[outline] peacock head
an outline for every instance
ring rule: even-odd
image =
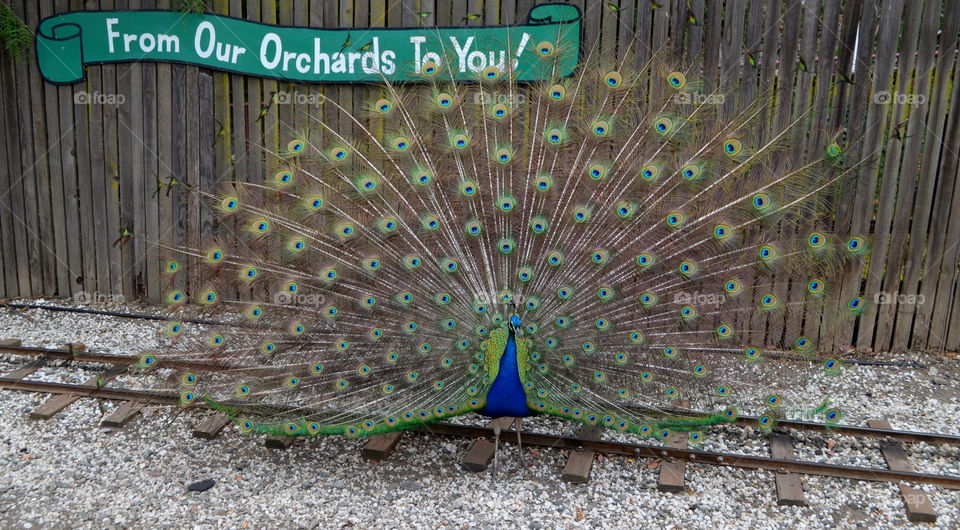
[[[510,321],[510,326],[514,331],[518,331],[521,327],[522,323],[520,318],[515,314],[510,316],[509,323]]]

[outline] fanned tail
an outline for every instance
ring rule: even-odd
[[[355,137],[315,117],[312,129],[295,133],[262,183],[229,183],[219,194],[202,196],[221,219],[218,238],[199,248],[174,248],[167,269],[174,276],[188,267],[202,278],[196,291],[174,290],[167,297],[171,305],[195,304],[233,324],[228,326],[169,326],[171,350],[151,357],[158,367],[174,367],[183,359],[217,362],[228,369],[207,373],[178,372],[172,381],[186,404],[202,399],[234,418],[243,430],[301,435],[337,433],[352,436],[402,429],[481,409],[496,373],[510,315],[519,316],[517,364],[531,410],[644,435],[664,436],[672,429],[690,430],[735,419],[739,408],[760,411],[769,427],[776,408],[839,419],[823,396],[798,396],[780,384],[797,366],[771,360],[780,355],[814,356],[814,339],[767,328],[768,315],[821,303],[846,256],[867,251],[864,237],[832,233],[826,199],[858,166],[839,163],[845,153],[836,136],[821,145],[806,145],[807,113],[778,127],[767,122],[775,103],[764,97],[734,106],[720,104],[731,90],[703,93],[694,68],[665,68],[657,55],[643,68],[634,68],[630,59],[539,83],[517,84],[509,67],[490,66],[478,72],[475,83],[453,82],[441,63],[424,64],[421,86],[382,84],[360,114],[351,115],[332,98],[323,102],[347,118]],[[528,44],[547,66],[567,54],[548,43]],[[708,415],[688,418],[672,410],[677,399],[687,400]],[[837,374],[841,364],[831,358],[816,370]],[[862,311],[864,300],[855,297],[849,313]]]

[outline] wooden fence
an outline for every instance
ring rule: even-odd
[[[815,106],[813,137],[845,124],[851,134],[864,135],[863,153],[880,153],[844,188],[837,215],[838,227],[871,236],[870,257],[850,264],[836,294],[823,308],[797,315],[792,308],[762,324],[774,337],[808,333],[826,350],[852,345],[860,348],[957,350],[960,343],[960,295],[957,291],[960,242],[960,181],[957,177],[960,146],[960,84],[956,80],[959,10],[951,1],[862,0],[574,0],[584,11],[585,46],[612,55],[634,45],[641,57],[668,44],[688,58],[704,56],[706,82],[740,81],[748,92],[771,88],[781,102],[779,120],[812,102]],[[349,105],[365,89],[346,86],[299,86],[179,65],[146,63],[91,66],[85,83],[63,88],[42,82],[32,52],[22,61],[0,61],[0,298],[40,295],[158,300],[162,289],[158,253],[147,241],[194,241],[212,230],[212,220],[192,201],[185,201],[170,179],[211,190],[219,179],[260,179],[268,162],[264,154],[288,134],[280,124],[306,125],[306,111],[325,112],[308,96],[322,92]],[[522,22],[534,0],[208,0],[208,11],[259,21],[289,25],[353,27],[509,24]],[[171,0],[7,0],[33,31],[42,17],[73,9],[170,9]],[[839,318],[843,301],[862,293],[870,303],[857,320]],[[271,106],[261,118],[260,110],[277,90],[297,95],[290,104]],[[800,293],[780,277],[775,288],[791,301]],[[122,245],[125,230],[139,236]]]

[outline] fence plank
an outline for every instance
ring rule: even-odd
[[[63,207],[63,174],[60,145],[63,140],[59,119],[59,107],[58,88],[43,82],[42,87],[46,120],[46,150],[50,181],[51,198],[50,209],[52,217],[54,231],[52,241],[54,250],[56,269],[55,275],[57,286],[55,294],[70,296],[70,274],[66,246],[66,220]],[[40,19],[54,15],[53,0],[43,0],[40,4]]]
[[[935,194],[938,185],[937,176],[941,162],[941,153],[944,147],[946,112],[949,104],[947,82],[954,58],[953,54],[943,52],[956,49],[958,25],[960,21],[960,9],[945,10],[938,55],[930,73],[935,79],[935,85],[929,96],[931,101],[922,156],[922,166],[918,176],[919,183],[911,227],[910,243],[906,287],[902,292],[907,296],[907,303],[901,305],[904,314],[912,313],[914,317],[912,324],[908,318],[898,318],[896,332],[900,342],[894,340],[894,347],[905,349],[909,342],[915,349],[927,349],[931,305],[920,303],[909,303],[911,299],[920,300],[919,294],[932,300],[936,282],[930,273],[939,269],[939,261],[944,243],[942,230],[930,230],[928,239],[927,230],[932,224],[939,225],[941,220],[930,217],[935,201],[949,199],[949,187]],[[940,12],[934,12],[930,25],[938,24]]]
[[[90,197],[93,214],[91,239],[85,240],[85,245],[94,255],[96,282],[95,280],[95,291],[105,294],[113,292],[110,280],[110,240],[103,235],[108,233],[108,214],[110,191],[107,181],[104,134],[105,112],[103,105],[96,105],[91,108],[89,124],[90,164]],[[91,67],[88,71],[89,86],[92,93],[107,94],[103,87],[104,68],[100,67]]]
[[[19,172],[11,169],[13,162],[8,151],[15,143],[12,137],[14,129],[6,124],[6,107],[12,106],[14,102],[4,97],[4,101],[0,102],[0,123],[4,124],[3,131],[0,131],[0,191],[0,225],[0,250],[3,254],[1,262],[3,269],[3,278],[0,282],[0,296],[7,297],[15,297],[19,295],[16,278],[17,273],[15,260],[16,250],[16,245],[13,233],[12,195],[9,191]],[[5,72],[10,61],[7,56],[0,60],[0,75],[7,79],[13,78]]]
[[[929,106],[927,98],[914,105],[897,105],[906,108],[907,115],[906,136],[914,140],[905,142],[902,158],[896,200],[897,204],[891,231],[890,252],[887,257],[884,290],[894,294],[905,293],[904,288],[909,288],[912,279],[904,277],[910,269],[908,238],[914,201],[917,189],[916,172],[921,156],[922,140],[927,125],[925,118]],[[917,49],[916,67],[898,73],[909,79],[911,70],[915,78],[914,85],[906,85],[897,92],[928,95],[933,64],[932,56],[938,27],[933,18],[939,14],[933,3],[928,2],[917,22],[912,25],[912,31],[919,34]],[[902,319],[910,319],[912,308],[901,308],[894,295],[893,303],[885,304],[879,308],[880,314],[877,324],[877,334],[884,338],[889,337],[889,342],[882,340],[885,347],[892,348],[903,348],[906,342],[895,334],[903,328]],[[908,8],[907,13],[921,10]],[[907,62],[912,62],[909,56]],[[912,47],[912,42],[907,44]]]
[[[931,230],[934,234],[944,233],[943,244],[946,248],[942,252],[937,278],[935,296],[928,296],[929,291],[925,289],[922,293],[925,297],[923,303],[930,312],[930,328],[928,342],[930,348],[944,350],[958,350],[960,343],[956,338],[960,335],[960,322],[954,322],[951,341],[950,315],[960,316],[960,307],[954,295],[955,277],[960,246],[956,243],[960,240],[960,180],[957,176],[960,157],[957,153],[957,146],[960,146],[960,83],[954,82],[951,97],[950,119],[945,138],[947,155],[941,163],[937,196],[938,203],[934,213],[934,222]],[[954,79],[956,79],[957,66],[954,65]]]
[[[44,89],[45,82],[41,78],[35,61],[28,61],[29,69],[29,88],[31,96],[32,140],[34,157],[32,161],[36,177],[39,229],[38,239],[41,243],[41,249],[39,271],[43,282],[35,294],[48,294],[55,293],[57,289],[56,276],[56,258],[50,185],[50,177],[48,161],[46,108],[45,104]],[[39,5],[35,3],[28,3],[25,8],[25,20],[29,28],[36,27],[39,21]]]
[[[85,290],[82,283],[83,271],[80,232],[80,216],[78,200],[78,164],[76,140],[78,131],[75,119],[75,97],[83,88],[76,85],[72,87],[61,87],[57,90],[59,105],[59,121],[61,140],[59,145],[62,168],[62,196],[64,213],[66,242],[65,240],[66,259],[69,269],[67,291],[63,296],[69,296],[80,290]],[[69,11],[70,5],[67,0],[56,0],[54,4],[56,12]]]
[[[41,286],[42,282],[40,265],[41,257],[41,241],[39,237],[39,222],[37,206],[37,191],[36,158],[32,141],[31,101],[33,97],[29,87],[30,78],[28,73],[31,63],[28,51],[13,65],[14,69],[11,73],[11,82],[15,83],[13,94],[16,104],[16,129],[11,129],[18,131],[18,141],[10,144],[12,148],[17,149],[20,161],[20,169],[16,174],[22,188],[22,199],[17,208],[21,215],[23,246],[18,246],[18,281],[21,295],[28,296],[42,293]],[[24,7],[18,4],[12,6],[19,17],[25,18]]]

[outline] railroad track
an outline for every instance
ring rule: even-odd
[[[711,451],[688,447],[686,433],[674,433],[662,445],[629,443],[602,439],[604,428],[583,425],[575,437],[520,430],[522,444],[570,450],[561,478],[567,482],[588,483],[595,454],[618,455],[657,460],[659,464],[659,490],[676,492],[685,490],[685,472],[688,464],[703,464],[773,471],[780,505],[806,505],[801,476],[816,475],[861,480],[899,483],[908,519],[913,522],[932,522],[937,518],[927,494],[904,483],[927,484],[960,490],[960,477],[915,472],[902,443],[960,444],[960,436],[895,430],[885,420],[872,420],[866,426],[836,425],[794,420],[781,420],[776,430],[769,435],[771,457]],[[121,428],[139,415],[143,406],[179,404],[179,396],[172,393],[110,386],[111,380],[138,361],[139,356],[89,352],[79,343],[58,348],[23,347],[16,341],[1,341],[0,352],[34,359],[20,368],[0,377],[0,389],[53,394],[51,398],[31,413],[33,419],[49,419],[79,399],[88,398],[123,401],[122,405],[101,422],[104,427]],[[838,433],[852,436],[878,438],[888,468],[872,468],[797,460],[790,432],[800,430]],[[469,471],[485,471],[493,458],[494,422],[501,422],[502,437],[509,442],[516,438],[516,431],[509,428],[514,418],[499,418],[482,427],[440,422],[419,428],[414,431],[438,435],[471,438],[475,441],[462,459],[462,466]],[[101,363],[107,369],[81,384],[57,383],[24,379],[51,360]],[[364,458],[386,460],[405,432],[401,431],[371,437],[362,450]],[[209,414],[193,429],[193,437],[215,439],[230,422],[224,414],[214,412]],[[298,439],[293,437],[266,436],[266,447],[284,449],[290,447]],[[223,367],[208,363],[191,363],[189,369],[216,370]],[[734,423],[745,425],[756,424],[756,418],[744,415]],[[199,411],[207,408],[201,402],[190,407]],[[678,414],[699,414],[695,411],[676,409]]]

